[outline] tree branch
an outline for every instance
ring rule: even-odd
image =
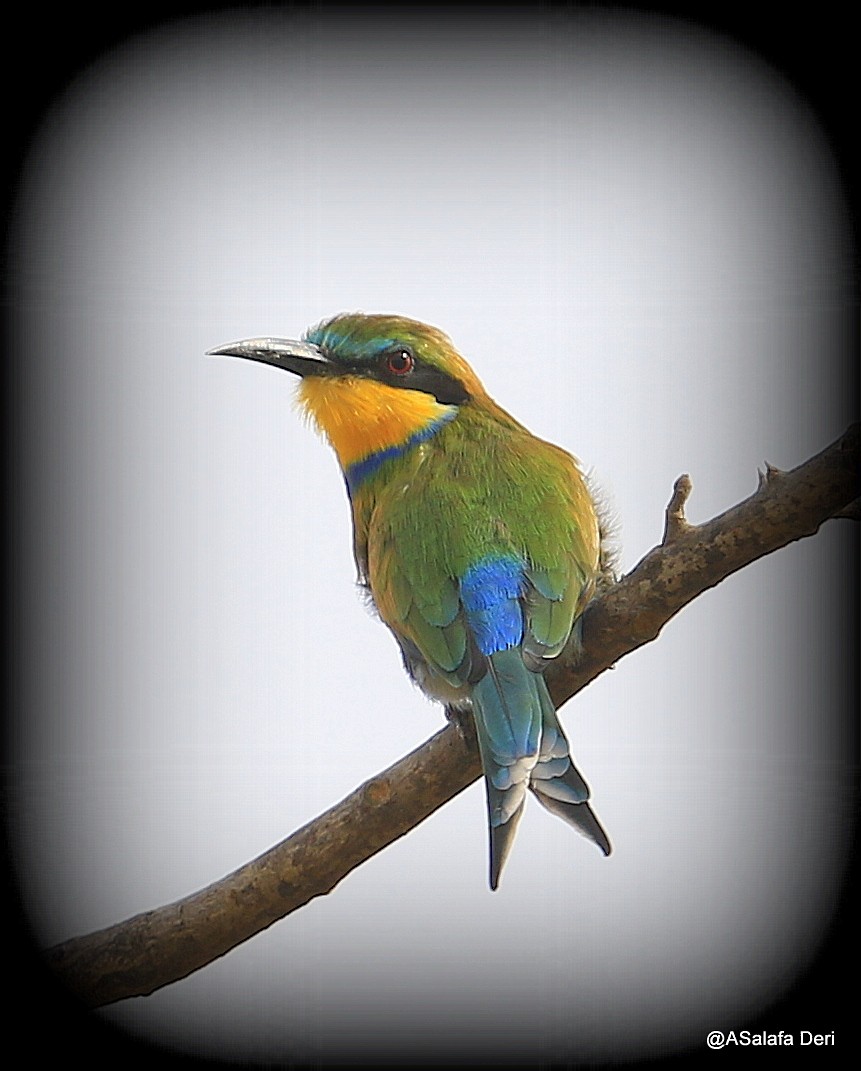
[[[859,425],[854,424],[833,444],[794,470],[784,472],[767,463],[756,492],[744,501],[702,525],[691,526],[684,517],[684,505],[693,486],[688,475],[678,478],[667,510],[663,542],[646,554],[633,571],[591,603],[583,616],[583,650],[579,655],[571,643],[546,673],[554,700],[560,705],[624,655],[655,639],[665,624],[689,602],[736,571],[794,541],[815,534],[826,519],[857,516],[859,469]]]
[[[470,719],[457,719],[413,752],[366,783],[328,811],[255,860],[191,896],[87,936],[71,939],[47,951],[47,960],[60,979],[88,1005],[98,1006],[136,995],[146,995],[199,969],[312,899],[330,892],[350,871],[413,828],[481,775],[481,767]],[[859,426],[854,424],[837,442],[796,469],[786,473],[767,465],[754,495],[709,522],[694,527],[685,519],[684,506],[693,486],[688,476],[678,478],[666,513],[664,538],[630,573],[591,602],[583,618],[582,651],[572,642],[547,671],[548,684],[559,706],[624,655],[653,640],[683,606],[737,570],[795,540],[814,534],[827,518],[858,515]]]

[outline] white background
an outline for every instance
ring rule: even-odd
[[[242,336],[292,336],[337,311],[398,312],[442,327],[477,370],[494,397],[532,430],[581,457],[617,520],[623,572],[659,540],[674,479],[692,474],[689,520],[704,521],[752,493],[764,461],[790,469],[834,440],[850,417],[833,369],[842,352],[847,261],[841,195],[825,140],[787,82],[734,43],[685,26],[630,18],[539,18],[506,26],[343,25],[270,11],[173,25],[130,41],[83,72],[49,113],[29,156],[16,217],[23,444],[24,704],[13,746],[18,871],[34,923],[46,945],[188,895],[262,852],[435,733],[443,715],[406,681],[393,640],[356,595],[346,494],[334,457],[295,413],[291,376],[203,351]],[[565,707],[562,716],[616,851],[609,860],[537,806],[529,807],[498,893],[488,892],[484,789],[477,784],[321,898],[185,981],[103,1012],[113,1021],[186,1052],[279,1060],[348,1046],[356,1055],[448,1045],[463,1058],[529,1048],[534,1059],[617,1058],[677,1049],[766,1006],[803,970],[828,928],[843,865],[847,755],[839,701],[846,648],[839,642],[840,524],[755,564],[684,610],[655,643],[623,661]]]

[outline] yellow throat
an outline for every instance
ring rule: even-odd
[[[307,376],[299,383],[298,398],[301,407],[328,440],[335,451],[343,470],[374,454],[403,445],[411,438],[433,424],[451,415],[454,407],[439,403],[433,395],[416,390],[397,389],[370,379],[349,376],[339,377]]]

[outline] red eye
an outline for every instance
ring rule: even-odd
[[[389,353],[386,363],[388,370],[395,375],[405,375],[412,371],[415,362],[412,354],[407,349],[403,349]]]

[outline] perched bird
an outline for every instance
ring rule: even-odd
[[[243,340],[209,352],[256,360],[300,375],[299,402],[335,450],[343,471],[352,508],[355,556],[360,582],[368,588],[379,615],[397,639],[407,671],[425,692],[455,710],[472,710],[485,777],[490,829],[490,886],[495,890],[521,816],[527,787],[546,808],[571,824],[609,855],[610,841],[590,806],[588,786],[576,768],[543,676],[544,669],[562,650],[595,588],[601,561],[599,523],[592,497],[575,460],[560,448],[535,437],[492,400],[471,368],[439,329],[400,316],[343,314],[318,324],[297,341],[266,338]]]

